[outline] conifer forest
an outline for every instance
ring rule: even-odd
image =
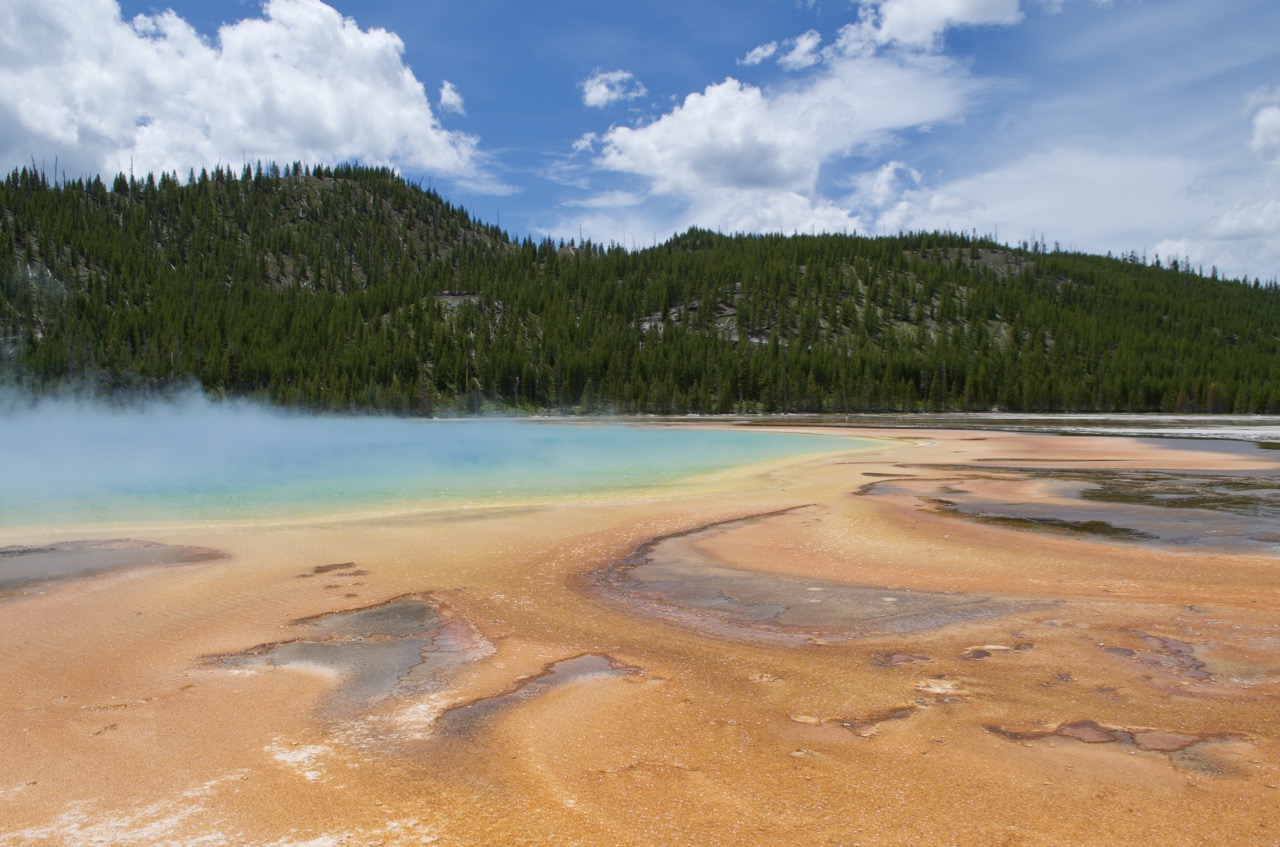
[[[107,391],[200,384],[206,392],[319,410],[372,410],[415,415],[458,415],[486,411],[667,414],[892,411],[1157,412],[1280,413],[1280,286],[1225,277],[1175,258],[1088,255],[1041,243],[1007,246],[974,234],[923,232],[884,237],[852,235],[728,235],[694,229],[650,248],[514,238],[385,168],[291,164],[99,180],[54,181],[35,169],[14,170],[0,187],[0,379],[41,393],[87,382]]]

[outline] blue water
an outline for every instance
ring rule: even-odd
[[[0,526],[45,526],[162,521],[266,520],[379,509],[405,509],[455,503],[508,502],[560,496],[653,488],[693,475],[757,461],[858,448],[863,443],[843,437],[631,426],[619,423],[558,423],[508,419],[437,421],[369,417],[303,416],[243,403],[216,403],[198,397],[115,410],[69,401],[49,401],[5,410],[0,416]]]

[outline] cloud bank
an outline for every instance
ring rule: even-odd
[[[433,113],[423,87],[403,61],[403,44],[396,35],[380,28],[366,30],[318,0],[267,0],[260,16],[220,27],[215,39],[205,39],[172,11],[123,20],[115,0],[8,0],[0,14],[0,155],[9,162],[39,159],[73,176],[96,173],[170,171],[185,176],[188,168],[258,160],[328,162],[352,160],[405,167],[482,186],[488,182],[474,136],[444,128]],[[441,93],[442,111],[461,111],[462,98],[447,82]]]

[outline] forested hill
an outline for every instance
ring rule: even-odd
[[[175,384],[197,379],[207,390],[317,408],[445,414],[500,408],[667,413],[780,411],[937,410],[1280,412],[1280,288],[1219,279],[1179,266],[999,244],[958,234],[914,234],[883,238],[848,236],[723,236],[697,229],[641,252],[592,244],[517,242],[384,168],[292,166],[187,175],[52,183],[38,171],[15,170],[0,189],[0,370],[38,390],[87,379],[102,385]]]

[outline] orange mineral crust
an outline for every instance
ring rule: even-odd
[[[723,845],[1276,845],[1280,836],[1280,527],[1240,500],[1277,487],[1280,453],[1183,449],[1135,439],[937,431],[848,431],[846,435],[881,439],[876,447],[716,474],[672,492],[518,507],[479,507],[275,526],[174,526],[94,540],[76,533],[0,536],[0,577],[56,564],[56,578],[0,582],[0,845]]]

